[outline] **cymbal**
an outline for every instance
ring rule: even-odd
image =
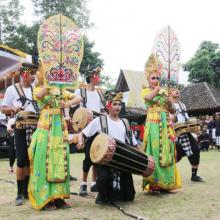
[[[82,107],[78,108],[74,113],[72,119],[73,128],[75,132],[79,132],[85,128],[87,124],[88,113],[86,108]]]

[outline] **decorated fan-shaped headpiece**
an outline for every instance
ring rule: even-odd
[[[59,14],[50,17],[44,21],[41,25],[39,29],[38,36],[38,46],[39,56],[42,61],[43,68],[45,76],[45,81],[46,85],[50,87],[67,88],[77,89],[79,85],[79,70],[83,55],[83,36],[77,26],[72,20],[61,14]]]
[[[151,54],[148,60],[145,65],[145,74],[147,78],[148,81],[150,77],[150,75],[155,73],[157,74],[161,74],[162,68],[162,64],[158,58],[153,54]]]

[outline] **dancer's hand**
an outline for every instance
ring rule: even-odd
[[[71,105],[70,101],[65,101],[61,100],[60,103],[60,107],[63,108],[69,108]]]

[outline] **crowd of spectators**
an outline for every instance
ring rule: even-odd
[[[207,151],[210,149],[216,149],[220,150],[220,114],[218,113],[217,113],[213,115],[208,115],[200,117],[201,126],[202,128],[201,132],[198,136],[198,141],[200,145],[202,151]]]

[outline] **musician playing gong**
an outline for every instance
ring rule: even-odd
[[[83,107],[84,107],[91,111],[94,111],[99,113],[103,111],[104,107],[102,101],[102,95],[101,91],[98,91],[95,87],[99,85],[100,81],[100,73],[102,69],[101,65],[97,63],[89,68],[86,73],[86,77],[87,87],[78,89],[75,94],[79,95],[83,98],[82,103]],[[85,158],[83,161],[83,170],[82,181],[80,185],[80,190],[79,194],[82,196],[87,195],[87,180],[89,171],[91,166],[92,166],[92,177],[91,188],[90,187],[91,192],[97,192],[96,181],[96,170],[94,166],[93,167],[92,164],[89,153],[90,151],[91,141],[87,140],[85,147]]]
[[[197,174],[198,169],[200,160],[200,150],[197,141],[190,132],[189,132],[181,134],[177,138],[176,146],[177,152],[177,163],[182,157],[187,156],[192,168],[192,170],[191,181],[196,182],[203,182],[203,179],[199,176]],[[171,92],[172,101],[174,106],[176,110],[175,118],[177,123],[184,123],[188,121],[189,119],[188,113],[187,113],[185,104],[180,101],[180,93],[178,89],[172,89]]]
[[[5,93],[2,105],[5,106],[1,109],[4,114],[16,116],[15,115],[22,110],[24,111],[37,112],[36,104],[32,98],[32,82],[34,81],[34,77],[37,69],[36,65],[29,63],[22,63],[22,67],[20,69],[20,73],[21,79],[20,83],[17,83],[8,87]],[[28,147],[30,143],[30,139],[33,132],[37,125],[30,125],[32,126],[26,125],[28,126],[18,128],[17,129],[15,125],[14,133],[16,150],[17,162],[17,169],[16,173],[17,185],[17,195],[15,201],[15,205],[18,206],[22,205],[24,203],[24,199],[28,199],[28,194],[27,190],[29,179],[29,166],[28,151]]]
[[[68,108],[72,105],[80,103],[82,99],[80,96],[73,94],[65,90],[61,94],[59,88],[46,88],[43,83],[43,72],[42,70],[37,73],[38,84],[34,90],[34,99],[37,100],[40,111],[40,117],[38,123],[37,128],[32,137],[32,140],[28,151],[30,162],[30,178],[28,190],[31,204],[35,209],[39,210],[43,209],[48,210],[53,210],[59,208],[68,208],[71,206],[63,200],[70,197],[69,169],[69,157],[68,132],[63,113],[63,108]]]
[[[111,168],[105,165],[97,165],[97,183],[98,195],[95,202],[97,204],[107,204],[114,201],[134,201],[135,191],[131,174],[114,168]],[[123,122],[119,117],[119,115],[121,108],[122,94],[114,90],[105,92],[106,103],[106,107],[108,110],[108,116],[100,116],[100,118],[95,118],[87,127],[83,129],[82,133],[78,137],[78,147],[82,147],[84,139],[92,136],[98,132],[103,132],[107,133],[111,137],[117,139],[126,144],[126,140],[129,140],[129,137],[127,137],[126,128]],[[137,141],[132,133],[130,145],[137,146]],[[107,119],[103,122],[102,117]]]
[[[149,155],[153,156],[155,161],[155,169],[154,173],[150,176],[143,179],[143,189],[151,192],[157,194],[161,192],[167,192],[174,189],[181,187],[181,179],[175,164],[175,149],[174,142],[175,138],[174,131],[169,121],[169,113],[174,113],[175,111],[172,107],[172,105],[167,96],[166,91],[161,89],[159,84],[161,75],[162,65],[155,55],[151,55],[148,60],[145,66],[145,73],[150,87],[145,87],[142,91],[141,95],[144,98],[147,109],[147,115],[145,127],[144,138],[144,151]]]

